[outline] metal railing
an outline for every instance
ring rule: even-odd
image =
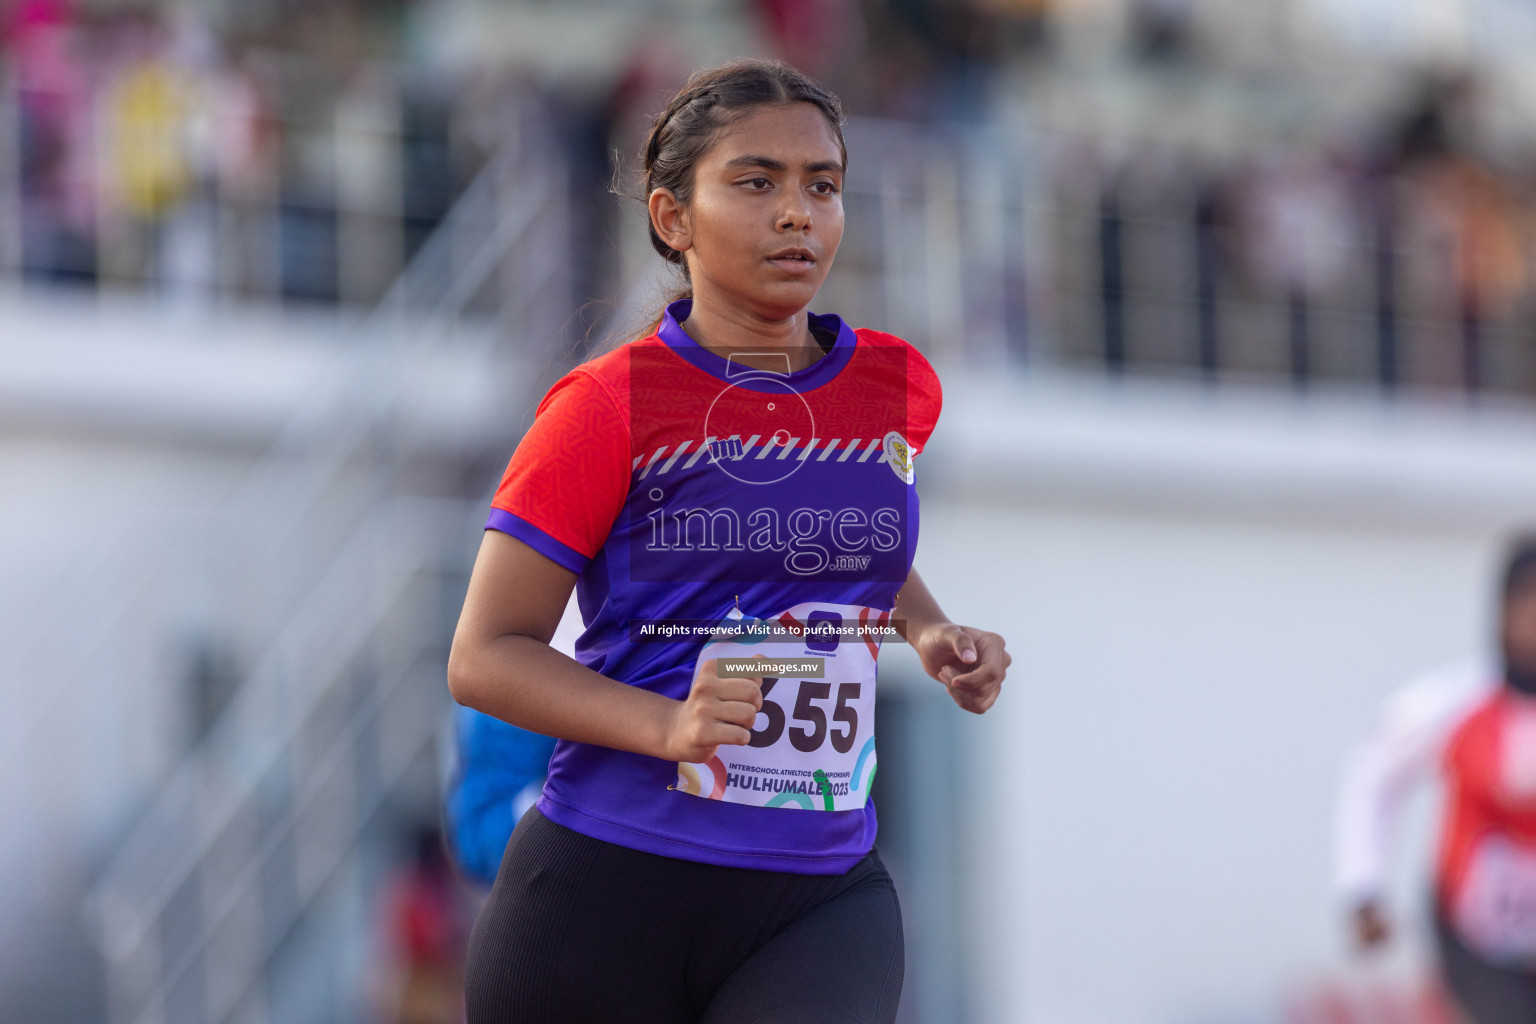
[[[115,291],[148,290],[175,304],[330,302],[364,310],[399,276],[415,241],[429,233],[452,202],[455,183],[441,170],[461,154],[450,151],[448,107],[398,69],[375,66],[325,88],[315,78],[328,69],[299,55],[270,52],[253,62],[231,58],[208,65],[166,53],[145,61],[103,59],[91,64],[71,55],[90,43],[78,28],[72,43],[61,44],[63,72],[50,78],[13,50],[0,55],[0,277]],[[164,100],[153,107],[131,101],[136,87]]]
[[[433,735],[444,701],[439,595],[420,589],[448,558],[437,538],[448,538],[467,518],[457,504],[435,509],[397,500],[371,513],[244,684],[250,699],[232,707],[199,755],[185,760],[117,853],[92,897],[93,914],[107,959],[113,1021],[223,1021],[242,1006],[261,1006],[268,960],[346,856],[374,810]]]
[[[1493,230],[1480,207],[1479,172],[1421,166],[1391,173],[1337,168],[1291,153],[1279,168],[1229,166],[1151,147],[1129,156],[1106,156],[1111,140],[963,125],[946,128],[852,118],[845,131],[853,163],[845,192],[847,227],[837,264],[817,305],[908,337],[938,360],[999,367],[1066,367],[1096,372],[1174,374],[1215,382],[1229,378],[1291,386],[1536,395],[1536,276],[1526,270],[1513,239]],[[1509,203],[1532,202],[1509,183]],[[1456,212],[1457,187],[1465,191],[1465,214]]]
[[[433,735],[447,694],[442,674],[448,633],[440,602],[422,596],[420,587],[447,572],[463,571],[464,550],[440,542],[474,521],[462,505],[400,498],[422,442],[402,425],[402,404],[440,345],[481,349],[487,372],[513,373],[495,361],[509,332],[523,342],[522,382],[530,390],[557,343],[566,309],[564,177],[548,148],[523,140],[490,162],[372,316],[357,329],[369,345],[344,401],[321,389],[291,419],[231,503],[231,526],[222,543],[243,549],[245,563],[270,563],[283,592],[298,595],[252,673],[199,748],[180,764],[120,846],[90,896],[90,918],[108,962],[112,1021],[138,1024],[267,1019],[263,986],[270,958],[356,842],[370,813]]]

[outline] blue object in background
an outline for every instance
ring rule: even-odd
[[[487,885],[493,884],[507,843],[518,819],[538,798],[556,740],[515,726],[462,705],[455,708],[454,732],[457,761],[445,804],[449,844],[458,866],[470,877]]]

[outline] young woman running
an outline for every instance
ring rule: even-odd
[[[1354,752],[1345,775],[1338,810],[1337,885],[1349,909],[1356,942],[1363,947],[1379,945],[1391,936],[1383,901],[1389,839],[1399,803],[1411,783],[1440,774],[1447,784],[1434,891],[1435,931],[1445,985],[1472,1024],[1530,1024],[1536,1020],[1536,537],[1515,543],[1504,571],[1497,658],[1455,665],[1415,680],[1391,699],[1377,727]]]
[[[449,660],[449,684],[458,702],[559,740],[540,801],[518,822],[470,942],[466,997],[469,1024],[893,1022],[904,972],[897,894],[874,848],[875,670],[882,628],[895,629],[962,708],[980,714],[995,702],[1010,659],[998,634],[949,622],[912,567],[918,528],[913,466],[940,414],[940,383],[928,362],[904,340],[805,311],[831,267],[844,229],[841,190],[847,163],[838,101],[795,70],[774,62],[740,61],[695,76],[654,121],[642,160],[653,247],[685,274],[691,289],[667,307],[654,332],[575,368],[548,391],[497,492]],[[572,660],[547,645],[574,585],[586,627]]]

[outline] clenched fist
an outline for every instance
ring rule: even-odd
[[[945,622],[927,629],[913,640],[913,646],[928,674],[944,685],[958,706],[979,715],[988,710],[996,700],[1012,658],[1007,652],[1003,638],[995,633]]]
[[[756,716],[763,704],[762,677],[719,677],[717,657],[699,663],[688,697],[677,703],[667,730],[666,743],[667,758],[681,762],[702,763],[714,755],[720,745],[747,745]]]

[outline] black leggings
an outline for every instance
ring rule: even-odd
[[[1454,999],[1472,1024],[1531,1024],[1536,1021],[1536,973],[1490,963],[1466,946],[1442,915],[1437,914],[1435,920],[1442,974]]]
[[[579,834],[549,821],[534,808],[521,819],[508,844],[494,886],[470,936],[466,980],[467,1024],[878,1024],[893,1024],[904,974],[904,948],[899,906],[893,883],[874,850],[844,875],[807,875],[715,866],[636,851]]]

